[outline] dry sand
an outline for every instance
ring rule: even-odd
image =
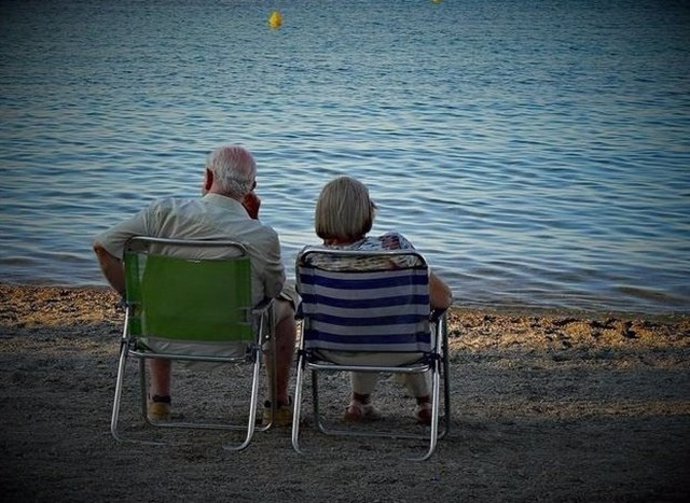
[[[452,429],[429,462],[407,462],[400,456],[418,452],[422,444],[401,440],[368,441],[316,435],[309,420],[303,429],[310,456],[300,456],[292,450],[287,429],[258,433],[249,449],[239,453],[222,450],[219,433],[205,432],[193,436],[194,445],[151,447],[116,443],[110,435],[109,426],[123,313],[115,308],[117,299],[107,290],[23,287],[0,284],[0,399],[2,418],[0,480],[1,501],[205,501],[357,502],[474,501],[684,501],[690,494],[690,318],[638,319],[614,315],[474,311],[454,310],[450,319]],[[382,380],[379,407],[394,407],[402,395],[392,380]],[[346,396],[347,380],[337,377],[328,382],[337,388],[330,409],[340,414]],[[408,402],[406,408],[388,413],[390,423],[411,424]],[[198,387],[201,379],[183,371],[176,382],[180,389]],[[217,401],[210,397],[199,408]]]

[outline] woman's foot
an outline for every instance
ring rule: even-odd
[[[347,407],[344,416],[344,420],[347,422],[353,422],[372,421],[377,419],[381,416],[372,403],[364,403],[355,399],[353,399]]]

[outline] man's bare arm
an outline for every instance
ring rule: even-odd
[[[121,260],[109,253],[100,243],[96,242],[93,247],[94,251],[97,256],[102,272],[107,280],[114,289],[122,295],[125,295],[125,283],[124,268]]]

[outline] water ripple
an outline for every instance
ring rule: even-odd
[[[625,6],[598,2],[515,4],[497,1],[443,2],[332,2],[327,9],[340,23],[327,25],[313,2],[297,0],[285,6],[286,27],[279,32],[267,31],[265,6],[252,2],[161,2],[77,0],[57,3],[15,2],[3,6],[3,29],[0,34],[0,264],[4,281],[103,284],[90,248],[92,236],[161,196],[198,196],[206,153],[220,143],[237,142],[250,147],[258,159],[262,217],[280,232],[288,270],[300,246],[315,242],[312,211],[322,185],[344,173],[366,181],[379,207],[374,233],[396,229],[408,236],[452,286],[459,303],[475,306],[498,305],[657,312],[690,311],[690,91],[687,78],[690,56],[686,49],[690,20],[681,6],[650,9],[647,1]]]

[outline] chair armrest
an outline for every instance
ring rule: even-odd
[[[271,298],[265,298],[255,306],[252,309],[252,315],[259,315],[264,314],[272,305],[275,299]]]
[[[302,307],[302,302],[299,302],[295,311],[295,314],[294,319],[298,321],[304,319],[304,315]]]

